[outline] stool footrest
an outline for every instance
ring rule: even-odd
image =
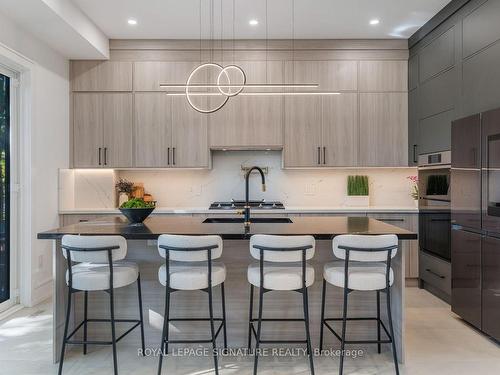
[[[91,323],[97,322],[101,323],[104,322],[111,323],[111,319],[85,319],[67,336],[66,341],[67,344],[78,345],[111,345],[114,343],[111,341],[106,341],[84,340],[70,340],[70,338],[74,336],[82,326],[86,323],[93,322]],[[115,319],[114,322],[124,323],[135,323],[134,325],[116,339],[116,343],[118,342],[134,329],[139,326],[141,322],[140,320],[126,319]]]
[[[344,340],[345,344],[375,344],[392,343],[392,338],[385,325],[381,319],[380,320],[377,318],[354,317],[350,318],[346,318],[346,321],[379,321],[381,326],[388,338],[387,340]],[[328,324],[328,321],[343,321],[343,318],[325,318],[322,322],[333,335],[340,341],[343,341],[339,334]]]
[[[203,340],[199,339],[194,339],[192,340],[164,340],[165,343],[172,344],[182,344],[203,343],[212,343],[212,340],[210,339]],[[210,321],[210,319],[208,318],[199,318],[201,319],[195,318],[177,318],[173,319],[168,319],[168,322],[173,321]],[[223,319],[217,318],[212,319],[215,321],[219,321],[221,322],[219,326],[214,335],[214,341],[216,340],[222,329],[224,325]]]

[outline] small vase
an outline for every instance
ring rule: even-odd
[[[124,192],[120,192],[119,194],[118,203],[118,207],[121,207],[121,205],[129,200],[129,196],[128,194]]]

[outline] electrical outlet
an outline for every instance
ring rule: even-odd
[[[316,191],[317,185],[312,183],[308,184],[306,184],[305,189],[304,195],[312,196],[316,195]]]
[[[147,246],[150,247],[157,247],[157,240],[147,240]]]
[[[43,257],[44,259],[43,255],[39,255],[38,258],[38,268],[39,270],[43,268],[44,261]]]
[[[191,192],[196,196],[200,196],[202,191],[202,185],[197,185],[195,186],[191,186]]]

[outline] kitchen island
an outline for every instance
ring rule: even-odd
[[[70,225],[38,234],[39,239],[54,240],[54,292],[53,296],[54,312],[53,352],[55,363],[58,359],[62,338],[67,289],[65,279],[66,263],[61,250],[61,237],[66,234],[93,235],[121,235],[128,240],[129,247],[127,258],[139,264],[142,282],[147,347],[159,347],[164,303],[164,289],[158,281],[158,269],[164,260],[158,254],[154,240],[161,234],[203,235],[218,234],[224,239],[224,250],[222,259],[227,269],[226,289],[229,347],[245,347],[248,322],[249,285],[246,279],[246,267],[253,261],[249,255],[248,240],[252,234],[297,235],[313,235],[317,240],[317,252],[311,263],[315,267],[316,280],[310,291],[311,332],[315,348],[319,337],[322,269],[324,263],[334,260],[331,248],[331,238],[341,234],[396,234],[400,241],[417,239],[417,234],[368,217],[284,217],[269,215],[245,228],[240,217],[225,217],[215,221],[213,217],[153,216],[147,219],[143,225],[129,225],[125,218],[114,217]],[[400,361],[404,362],[404,327],[405,323],[404,306],[404,251],[399,251],[392,263],[395,281],[391,289],[392,305],[396,345]],[[179,317],[194,317],[207,314],[208,309],[204,292],[178,292],[173,296],[172,315]],[[273,292],[272,297],[266,300],[266,311],[269,317],[301,317],[300,297],[289,293]],[[137,316],[136,289],[132,286],[118,289],[115,293],[116,309],[121,318],[132,318]],[[375,293],[354,293],[348,304],[351,316],[375,316]],[[275,325],[265,330],[266,335],[279,339],[302,338],[304,328],[299,324],[291,322]],[[373,323],[348,324],[347,339],[374,338],[377,332]],[[89,316],[98,317],[106,316],[107,296],[103,293],[89,293]],[[340,316],[342,304],[342,292],[339,288],[329,287],[327,297],[327,316]],[[179,323],[177,334],[193,338],[208,333],[206,324]],[[89,337],[102,340],[110,335],[106,327],[89,325]],[[77,294],[74,300],[75,307],[72,322],[79,322],[82,318],[82,298]],[[333,336],[326,334],[325,346],[338,348],[339,344]],[[122,344],[139,344],[139,334],[133,333]],[[376,350],[376,346],[366,345],[366,351]]]

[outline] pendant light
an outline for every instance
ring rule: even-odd
[[[246,75],[243,69],[234,63],[235,39],[235,0],[233,0],[233,31],[233,61],[231,65],[224,66],[215,62],[213,55],[215,42],[214,37],[214,2],[210,0],[210,49],[210,62],[202,63],[202,36],[201,13],[202,9],[200,0],[199,18],[200,22],[200,64],[189,75],[185,84],[177,83],[171,84],[161,83],[160,88],[167,89],[166,95],[177,96],[185,96],[190,106],[195,110],[201,113],[214,113],[223,107],[231,97],[240,96],[289,96],[312,95],[337,95],[341,93],[335,92],[303,91],[254,91],[246,92],[245,89],[312,89],[320,87],[318,83],[268,83],[268,14],[268,0],[265,1],[266,7],[266,83],[246,84]],[[217,77],[214,82],[205,84],[192,82],[198,74],[205,70],[214,70]],[[294,42],[295,36],[295,0],[292,0],[292,38],[293,70],[295,70],[295,60]],[[211,103],[209,99],[205,102],[209,104],[205,109],[193,101],[194,97],[217,97],[221,99],[218,103]],[[223,0],[220,0],[221,36],[221,61],[224,59],[222,5]],[[191,91],[194,89],[217,89],[217,91]],[[176,91],[172,89],[180,89],[184,91]]]

